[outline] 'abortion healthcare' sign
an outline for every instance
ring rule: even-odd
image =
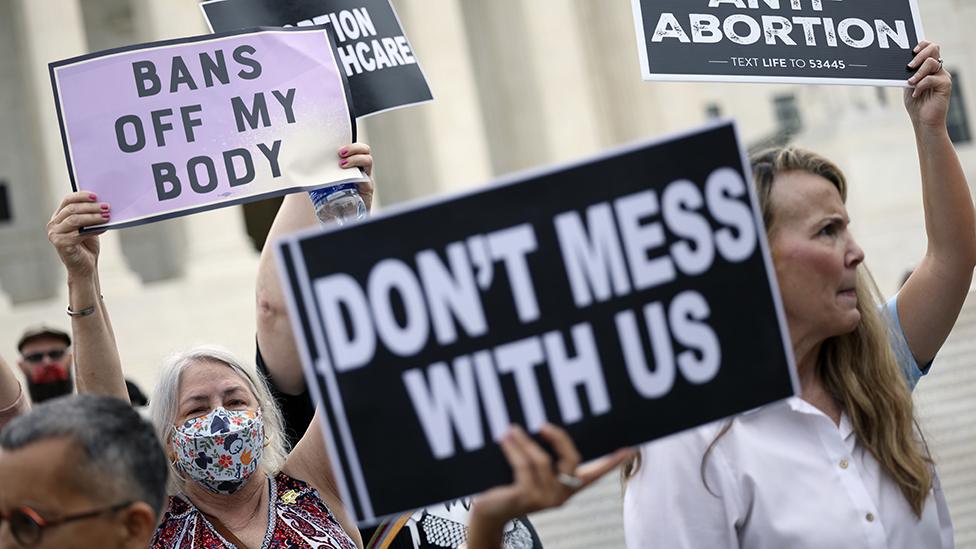
[[[360,117],[431,100],[432,96],[427,82],[395,11],[389,0],[210,0],[200,4],[212,30],[219,32],[258,26],[294,26],[323,25],[328,27],[334,40],[335,54],[348,79],[355,116]]]
[[[119,228],[335,183],[363,180],[359,170],[340,170],[335,152],[355,136],[343,79],[324,28],[266,30],[189,38],[112,50],[52,63],[50,70],[72,189],[90,191],[112,206],[112,222],[98,228]]]
[[[514,421],[535,433],[545,421],[566,427],[586,460],[794,395],[791,353],[749,173],[733,125],[724,123],[660,142],[629,148],[583,163],[522,176],[469,195],[383,215],[355,227],[290,236],[275,248],[309,387],[323,414],[328,445],[344,500],[361,523],[371,523],[383,516],[467,495],[511,481],[511,471],[496,443]],[[357,250],[338,263],[335,250]]]
[[[906,66],[914,56],[913,49],[923,36],[916,0],[632,0],[644,80],[691,80],[852,84],[905,86],[912,73]]]

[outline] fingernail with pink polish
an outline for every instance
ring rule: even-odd
[[[109,204],[105,203],[102,203],[100,206],[101,210],[106,211],[108,211],[110,208]]]
[[[105,219],[109,219],[110,217],[110,213],[108,212],[102,212],[101,216]]]
[[[90,195],[89,193],[89,198],[91,201],[95,201],[97,200],[97,196],[93,193],[91,193]]]
[[[346,166],[347,165],[349,161],[346,159],[344,159],[340,161],[340,165],[342,166]]]
[[[346,148],[344,148],[340,150],[340,156],[346,156],[348,153],[348,149]]]

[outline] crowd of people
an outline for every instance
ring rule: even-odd
[[[542,547],[527,514],[557,506],[608,472],[624,469],[624,534],[631,548],[918,548],[953,547],[952,527],[931,456],[914,418],[911,390],[928,370],[954,324],[969,290],[976,259],[976,221],[969,187],[945,127],[952,85],[936,44],[924,42],[917,47],[905,100],[917,141],[928,250],[897,296],[883,301],[864,266],[864,253],[851,234],[845,203],[848,182],[833,162],[797,147],[766,151],[751,161],[802,390],[800,396],[584,464],[569,435],[557,426],[545,425],[535,439],[515,425],[499,443],[515,480],[469,500],[411,513],[394,522],[401,532],[383,542],[385,547],[444,547],[428,537],[425,519],[456,528],[467,548]],[[269,246],[261,256],[256,283],[257,354],[253,365],[214,345],[185,350],[163,364],[149,402],[148,421],[133,409],[139,391],[126,381],[98,271],[99,235],[78,230],[110,220],[112,206],[85,191],[68,194],[53,214],[47,230],[67,274],[71,334],[45,325],[28,330],[17,344],[27,391],[0,358],[0,547],[190,548],[320,547],[342,549],[372,546],[377,537],[356,527],[341,498],[320,424],[323,416],[308,406],[303,373]],[[287,195],[271,228],[270,239],[318,224],[307,194]],[[369,146],[354,143],[339,150],[340,166],[372,173]],[[369,207],[374,185],[366,181],[359,189]]]

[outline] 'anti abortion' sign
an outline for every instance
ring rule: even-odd
[[[905,86],[912,73],[906,67],[914,55],[912,50],[923,36],[916,0],[632,0],[644,80],[691,80],[852,84]]]
[[[363,180],[361,172],[339,169],[336,152],[341,145],[354,141],[354,128],[343,80],[324,28],[286,30],[281,29],[189,38],[134,46],[51,63],[50,70],[72,189],[90,191],[112,206],[113,221],[98,228],[129,226],[334,183]]]
[[[431,92],[390,0],[211,0],[200,4],[212,29],[218,32],[257,26],[292,26],[327,25],[335,42],[335,54],[348,79],[355,116],[359,117],[432,100]]]
[[[345,500],[361,522],[470,494],[511,481],[511,472],[496,442],[514,421],[534,432],[546,421],[565,426],[587,459],[794,395],[790,351],[748,170],[732,124],[724,124],[665,141],[630,148],[587,162],[521,177],[469,195],[381,216],[354,228],[292,236],[276,247],[311,392],[326,414],[328,444]],[[337,263],[336,250],[357,250]]]

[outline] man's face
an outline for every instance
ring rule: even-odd
[[[112,506],[122,502],[112,501],[100,501],[92,489],[91,483],[75,464],[84,451],[66,437],[39,441],[12,451],[0,450],[0,516],[5,517],[0,524],[0,549],[24,547],[14,539],[7,517],[13,512],[27,506],[45,520],[50,521]],[[31,547],[44,548],[118,548],[126,532],[124,513],[107,511],[91,517],[50,526],[42,529],[39,542]]]
[[[47,336],[41,336],[28,340],[23,346],[21,352],[20,366],[25,376],[34,383],[39,383],[64,380],[68,379],[71,363],[71,355],[65,342],[58,338]]]
[[[19,366],[27,380],[32,399],[37,402],[71,393],[73,387],[70,374],[72,356],[67,345],[62,339],[48,336],[39,336],[26,342],[22,348]]]

